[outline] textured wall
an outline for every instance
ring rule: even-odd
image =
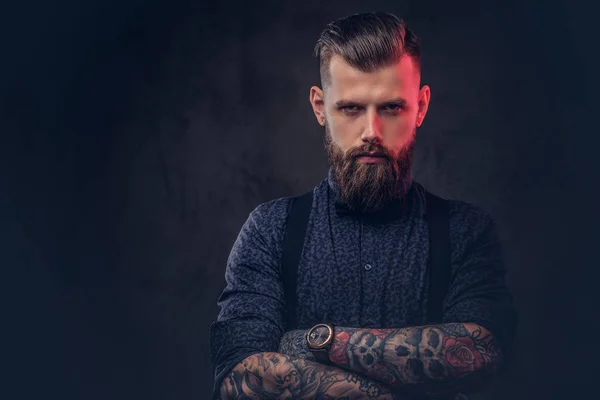
[[[223,287],[225,261],[240,226],[254,206],[275,197],[300,193],[319,183],[327,170],[320,134],[308,102],[308,87],[318,83],[318,68],[311,51],[320,31],[328,21],[357,11],[388,10],[404,17],[423,39],[423,82],[432,87],[430,112],[417,137],[415,177],[436,194],[478,203],[495,215],[505,247],[509,277],[521,317],[516,368],[484,397],[502,399],[553,398],[585,390],[571,383],[592,373],[581,364],[593,357],[584,349],[598,339],[580,329],[590,329],[591,298],[581,301],[597,275],[585,253],[593,207],[591,177],[594,142],[591,107],[593,62],[586,40],[591,43],[587,12],[573,5],[520,2],[371,1],[287,2],[232,4],[128,0],[96,2],[22,3],[2,17],[7,61],[2,81],[0,125],[2,240],[5,246],[7,310],[15,399],[53,393],[68,398],[98,399],[111,398],[178,399],[207,398],[212,382],[208,352],[208,326],[216,316],[216,300]]]

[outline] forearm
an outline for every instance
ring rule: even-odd
[[[392,388],[404,388],[421,392],[467,391],[486,383],[499,367],[502,357],[494,338],[485,328],[472,324],[451,323],[438,325],[413,327],[394,329],[376,329],[335,327],[334,341],[329,352],[329,359],[335,365],[371,378]],[[288,331],[281,340],[279,352],[294,357],[310,360],[315,360],[307,347],[304,330]]]
[[[236,365],[229,375],[225,377],[221,385],[221,399],[234,399],[250,398],[263,399],[277,399],[281,398],[292,399],[336,398],[355,399],[390,399],[394,398],[387,387],[355,373],[331,366],[327,366],[307,360],[292,357],[277,353],[267,352],[252,355]]]
[[[471,386],[485,381],[496,372],[501,362],[502,356],[492,335],[484,328],[474,324],[449,323],[445,324],[395,329],[368,329],[335,327],[334,342],[328,356],[333,364],[364,375],[393,387],[409,387],[430,390],[467,389]]]

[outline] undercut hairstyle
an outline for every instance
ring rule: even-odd
[[[409,55],[413,60],[418,72],[420,68],[420,40],[413,31],[407,28],[406,23],[401,19],[392,14],[384,12],[375,12],[352,15],[329,23],[320,36],[315,47],[315,55],[319,60],[321,81],[323,88],[330,83],[331,79],[329,66],[331,59],[334,54],[341,56],[349,65],[363,72],[371,72],[399,61],[403,55]]]

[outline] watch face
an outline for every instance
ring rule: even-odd
[[[318,326],[311,330],[309,337],[309,344],[314,347],[320,346],[324,344],[330,336],[330,329],[326,326]]]

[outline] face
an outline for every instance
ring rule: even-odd
[[[429,87],[420,88],[419,73],[411,58],[406,56],[396,63],[368,73],[357,70],[345,62],[341,56],[333,55],[330,65],[330,79],[324,91],[316,87],[311,88],[311,102],[318,121],[325,129],[325,145],[340,198],[353,209],[369,212],[378,210],[390,201],[406,194],[411,182],[411,162],[416,130],[421,124],[426,114],[430,96]]]

